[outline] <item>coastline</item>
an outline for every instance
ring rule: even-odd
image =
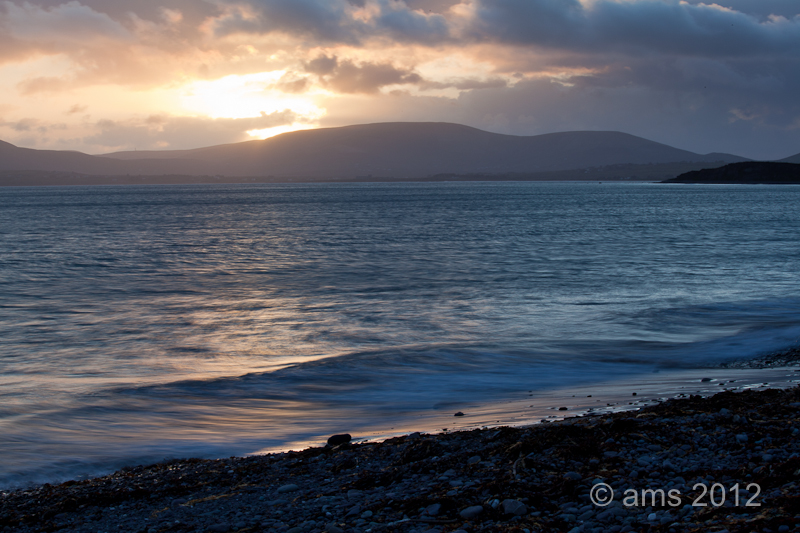
[[[800,350],[791,350],[778,355],[773,355],[727,366],[698,369],[679,369],[633,374],[616,379],[521,393],[501,401],[487,402],[464,402],[403,416],[379,425],[360,425],[354,421],[352,426],[339,428],[352,434],[357,442],[378,442],[415,432],[436,434],[444,432],[465,431],[498,427],[527,427],[535,424],[556,422],[568,418],[599,415],[638,410],[669,400],[696,395],[705,397],[724,391],[760,390],[793,387],[800,384]],[[278,447],[264,447],[255,454],[277,453],[323,445],[326,437],[295,440]],[[464,416],[454,417],[455,412],[461,412]]]
[[[447,432],[432,434],[413,433],[376,442],[358,442],[336,447],[311,447],[300,451],[215,460],[186,459],[126,468],[106,477],[0,492],[0,531],[274,531],[278,532],[457,531],[689,531],[756,530],[791,531],[800,524],[800,446],[799,387],[778,389],[744,380],[723,384],[738,388],[709,395],[730,372],[758,376],[800,373],[795,367],[777,369],[736,368],[704,370],[713,381],[691,383],[702,391],[686,390],[684,398],[651,397],[646,383],[633,401],[565,419],[560,414],[582,414],[578,407],[549,415],[554,422],[528,425],[465,428],[495,415],[497,411],[468,411],[464,417],[452,417]],[[680,504],[625,506],[620,499],[603,508],[586,499],[597,482],[608,482],[620,496],[627,490],[679,490]],[[705,497],[706,507],[693,506],[703,487],[726,494],[726,504],[718,508]],[[754,483],[759,486],[758,508],[743,505],[754,493],[741,492]],[[650,375],[650,384],[667,381],[668,372]],[[786,379],[779,386],[790,387],[792,380]],[[738,505],[732,499],[737,488]]]

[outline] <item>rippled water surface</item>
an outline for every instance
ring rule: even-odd
[[[519,391],[652,371],[656,367],[709,366],[795,345],[800,332],[800,186],[687,186],[648,184],[533,183],[392,184],[23,188],[0,189],[0,487],[104,471],[125,464],[170,456],[243,454],[268,446],[471,401],[496,401]]]

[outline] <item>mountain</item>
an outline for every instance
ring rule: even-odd
[[[791,163],[800,164],[800,153],[797,154],[789,157],[778,161],[778,162],[787,163]]]
[[[345,179],[371,176],[389,178],[419,178],[443,173],[471,174],[537,173],[625,164],[657,164],[683,162],[718,164],[746,160],[729,154],[700,155],[620,132],[569,132],[532,136],[519,136],[496,134],[461,125],[445,123],[380,123],[290,132],[267,139],[188,150],[120,152],[96,156],[73,152],[44,151],[18,148],[4,142],[0,148],[0,170],[35,170],[76,172],[94,175],[164,175],[168,174],[246,176],[273,176],[291,178]]]
[[[667,180],[664,183],[704,183],[727,184],[800,184],[800,165],[786,162],[760,162],[750,161],[730,164],[718,168],[698,170],[685,173],[675,178]]]
[[[71,151],[37,150],[17,147],[9,143],[0,141],[0,171],[25,171],[70,172],[92,175],[114,175],[137,174],[151,175],[172,174],[206,174],[204,163],[200,161],[169,159],[141,159],[133,161],[126,161],[90,155],[79,152]]]
[[[491,133],[462,125],[443,123],[381,123],[292,132],[264,140],[175,152],[125,152],[106,155],[113,158],[130,160],[139,158],[172,157],[205,161],[223,165],[218,173],[228,175],[270,175],[292,177],[350,177],[371,175],[401,178],[416,178],[442,173],[493,173],[554,171],[617,164],[639,164],[683,161],[702,162],[720,161],[730,162],[744,159],[728,155],[703,156],[619,132],[570,132],[531,136],[516,136]]]

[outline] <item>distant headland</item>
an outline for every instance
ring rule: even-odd
[[[665,180],[664,183],[730,184],[800,184],[800,164],[788,162],[763,162],[750,161],[728,164],[718,168],[705,169],[690,171],[671,179]]]

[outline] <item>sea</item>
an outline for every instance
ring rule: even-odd
[[[712,368],[799,346],[800,332],[800,185],[685,185],[624,182],[450,182],[56,187],[12,187],[0,189],[0,490],[98,475],[123,467],[185,457],[222,457],[285,449],[300,443],[323,443],[330,434],[384,428],[385,434],[428,413],[451,414],[482,402],[501,402],[516,395],[591,384],[670,369]]]

